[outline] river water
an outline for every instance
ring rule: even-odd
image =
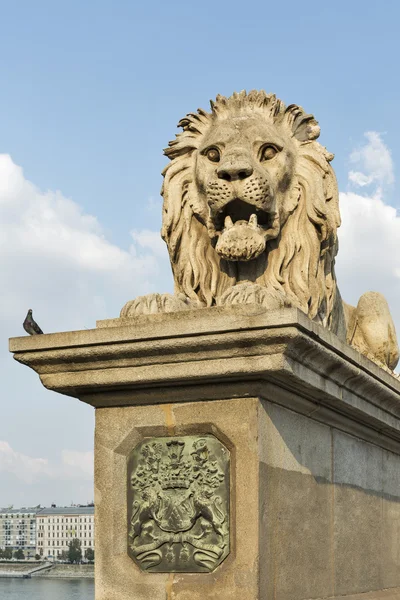
[[[4,578],[0,580],[0,600],[94,600],[94,579],[55,579],[33,578],[30,579]]]

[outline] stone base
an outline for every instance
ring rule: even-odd
[[[96,600],[303,600],[345,597],[349,600],[400,600],[400,382],[294,310],[271,314],[249,307],[225,309],[207,309],[175,315],[162,315],[102,323],[98,330],[14,339],[10,343],[16,359],[36,369],[46,387],[80,398],[96,407],[95,485],[96,523]],[[150,573],[141,570],[128,554],[128,456],[143,438],[214,434],[230,451],[230,554],[212,573]]]
[[[204,402],[96,409],[96,552],[96,600],[153,600],[258,599],[301,600],[332,597],[400,586],[400,458],[395,454],[272,402],[276,397],[272,388],[265,393],[272,399],[246,398]],[[232,463],[231,554],[212,574],[151,574],[141,571],[127,555],[127,495],[126,472],[127,456],[144,437],[185,436],[195,433],[212,433],[230,449]],[[394,591],[387,598],[400,598]]]

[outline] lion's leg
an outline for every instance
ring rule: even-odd
[[[217,297],[216,302],[218,306],[241,304],[259,304],[270,310],[275,310],[290,306],[290,302],[286,297],[283,292],[276,290],[271,286],[261,285],[247,281],[239,283],[227,289],[221,296]]]
[[[143,314],[151,314],[171,312],[175,312],[192,308],[188,298],[187,298],[182,294],[176,295],[155,293],[144,296],[140,296],[133,300],[127,302],[121,310],[120,317],[132,317]]]
[[[399,358],[399,350],[395,328],[386,299],[380,293],[374,292],[367,292],[361,296],[356,308],[345,305],[346,318],[347,322],[347,341],[361,353],[367,356],[373,360],[379,365],[393,370],[397,365]]]

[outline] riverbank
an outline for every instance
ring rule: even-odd
[[[32,577],[49,578],[94,578],[94,565],[85,565],[63,564],[52,565],[51,569],[44,571],[32,573]]]
[[[14,563],[0,563],[0,578],[47,578],[51,579],[62,578],[94,578],[94,565],[55,564],[51,563],[36,562]]]

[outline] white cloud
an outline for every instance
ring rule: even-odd
[[[353,297],[356,292],[373,289],[380,291],[392,298],[392,310],[399,310],[398,294],[400,282],[400,218],[394,208],[385,204],[379,197],[367,197],[352,193],[341,193],[340,198],[342,225],[339,231],[340,250],[338,256],[338,278],[343,288],[343,281]],[[400,321],[400,313],[397,314]]]
[[[160,232],[156,232],[151,230],[146,229],[139,231],[131,230],[131,235],[134,241],[141,247],[145,249],[148,249],[152,252],[157,256],[161,258],[166,257],[166,246],[160,235]]]
[[[377,132],[366,132],[368,144],[352,153],[351,160],[363,167],[364,173],[350,172],[349,179],[361,187],[372,184],[369,194],[362,195],[350,192],[340,194],[340,205],[342,224],[338,232],[340,245],[337,260],[337,274],[339,286],[344,300],[356,305],[362,293],[372,290],[381,292],[388,301],[398,334],[400,333],[400,217],[395,208],[385,203],[383,199],[383,189],[394,182],[394,171],[390,152]]]
[[[12,473],[18,479],[27,484],[34,484],[43,479],[64,480],[84,479],[92,482],[93,478],[93,466],[94,458],[93,451],[81,452],[74,450],[62,450],[61,455],[61,460],[55,456],[50,460],[46,458],[36,458],[28,456],[13,449],[7,441],[0,441],[0,472]]]
[[[358,171],[350,170],[349,175],[350,182],[360,187],[367,186],[374,183],[380,186],[385,185],[389,185],[394,182],[393,163],[390,151],[383,141],[380,134],[374,131],[369,131],[364,134],[367,140],[366,144],[352,152],[350,156],[350,162],[360,169]]]
[[[372,183],[374,180],[373,176],[369,175],[369,176],[363,173],[354,171],[349,171],[348,176],[349,180],[353,183],[358,186],[363,187]]]
[[[90,481],[94,480],[93,479],[94,459],[94,455],[93,451],[81,452],[74,450],[62,450],[62,462],[65,468],[64,471],[70,473],[72,477],[81,476]]]
[[[95,217],[84,213],[80,206],[58,192],[43,192],[24,178],[22,169],[13,162],[10,156],[2,154],[0,158],[0,266],[3,284],[0,315],[7,315],[8,320],[14,316],[22,321],[28,307],[34,308],[37,315],[47,319],[46,331],[81,327],[94,324],[94,319],[116,316],[126,301],[138,295],[154,291],[168,263],[167,251],[157,232],[147,230],[132,233],[134,243],[126,250],[108,241]]]
[[[26,483],[31,483],[38,477],[44,474],[49,474],[48,460],[43,458],[33,458],[13,450],[9,443],[5,441],[0,441],[0,472],[7,472],[13,474]]]

